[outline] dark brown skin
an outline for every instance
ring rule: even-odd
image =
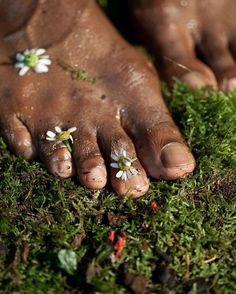
[[[215,88],[219,88],[225,91],[231,90],[236,87],[236,20],[235,16],[236,8],[236,1],[232,0],[222,0],[218,1],[214,0],[131,0],[131,11],[136,30],[138,35],[154,53],[158,61],[160,67],[160,71],[166,80],[171,84],[174,76],[178,77],[184,81],[191,87],[200,87],[206,85],[210,85]],[[201,54],[205,62],[204,63],[197,57],[195,48]],[[178,66],[177,63],[185,67]]]
[[[193,171],[195,164],[194,159],[183,140],[168,111],[161,96],[158,78],[153,66],[140,54],[123,40],[93,1],[72,0],[64,1],[52,0],[36,1],[26,1],[17,8],[14,0],[0,0],[1,21],[0,32],[1,36],[0,51],[0,128],[10,148],[17,154],[29,159],[39,157],[53,174],[65,178],[77,174],[81,183],[90,189],[99,189],[105,187],[109,175],[113,189],[120,195],[129,195],[136,199],[148,191],[148,175],[154,178],[175,179],[182,177]],[[24,77],[19,76],[12,59],[16,53],[29,48],[46,48],[52,62],[47,74],[37,74],[30,70]],[[131,158],[137,154],[139,160],[132,165],[141,172],[126,182],[115,177],[117,170],[109,167],[111,151],[118,150],[124,147]],[[47,130],[54,131],[55,125],[65,129],[76,126],[78,130],[73,134],[74,140],[72,155],[63,144],[56,144],[45,139]],[[85,69],[90,76],[97,79],[96,85],[86,81],[71,80],[71,75],[58,64],[58,60]]]

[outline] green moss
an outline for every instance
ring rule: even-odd
[[[72,66],[63,62],[60,61],[59,64],[64,70],[70,72],[71,76],[71,77],[73,80],[82,81],[86,81],[92,83],[90,84],[94,84],[96,83],[96,79],[90,76],[84,69],[76,67],[77,66]]]

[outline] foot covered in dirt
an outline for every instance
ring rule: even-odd
[[[82,184],[91,189],[102,189],[109,179],[114,190],[120,195],[127,195],[137,198],[147,193],[149,183],[147,175],[154,178],[177,179],[193,171],[195,164],[194,159],[172,119],[161,97],[157,75],[151,64],[122,39],[93,1],[59,1],[46,1],[25,1],[18,10],[14,1],[3,1],[0,8],[4,13],[4,26],[1,26],[0,65],[0,129],[10,148],[17,154],[29,159],[39,157],[52,174],[64,178],[77,175]]]

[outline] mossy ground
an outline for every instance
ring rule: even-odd
[[[148,194],[140,200],[120,199],[114,195],[109,187],[100,192],[91,192],[80,186],[76,179],[60,180],[50,175],[40,163],[30,163],[9,153],[2,139],[0,143],[0,293],[145,293],[236,293],[236,155],[236,92],[227,95],[207,89],[190,91],[182,84],[178,82],[171,93],[164,85],[163,91],[175,119],[192,150],[197,160],[197,167],[192,176],[175,182],[159,181],[152,181]],[[125,232],[127,236],[127,243],[120,260],[112,264],[109,257],[111,249],[107,233],[112,229],[118,232]],[[71,275],[61,268],[57,253],[64,248],[73,250],[77,256],[77,270]],[[151,200],[158,202],[159,208],[155,213],[151,207]]]

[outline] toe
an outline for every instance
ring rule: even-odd
[[[147,191],[149,186],[149,182],[147,178],[146,173],[138,159],[131,163],[132,171],[136,170],[131,174],[131,168],[125,176],[121,176],[121,174],[117,174],[122,171],[119,167],[115,168],[110,166],[111,183],[114,189],[118,195],[125,196],[130,196],[133,198],[138,198],[144,195]],[[127,158],[132,159],[136,158],[136,154],[134,146],[130,139],[121,127],[121,126],[114,123],[105,123],[107,125],[102,127],[98,135],[99,143],[104,153],[107,157],[107,162],[111,163],[111,162],[115,163],[114,159],[110,158],[111,154],[115,154],[119,157],[122,150],[125,150]],[[107,126],[109,124],[109,129]]]
[[[235,88],[236,74],[236,64],[234,60],[233,56],[230,51],[228,41],[223,32],[220,32],[219,28],[216,33],[214,29],[214,31],[205,31],[202,36],[202,39],[198,46],[202,53],[207,63],[213,71],[218,81],[219,87],[224,91],[229,91]]]
[[[185,28],[178,24],[172,24],[166,23],[166,25],[160,27],[160,33],[154,35],[152,40],[150,40],[149,45],[152,49],[153,52],[156,57],[161,74],[168,83],[172,86],[174,82],[173,76],[184,81],[191,88],[198,88],[204,86],[212,86],[213,88],[217,88],[216,78],[210,68],[203,63],[196,57],[195,46],[195,42],[190,32]]]
[[[7,118],[2,118],[0,122],[4,138],[8,144],[9,148],[16,154],[20,156],[22,156],[26,159],[31,160],[35,158],[36,156],[36,149],[33,142],[31,135],[28,129],[24,123],[19,119],[15,116],[10,116]]]
[[[174,180],[186,176],[194,170],[195,166],[195,162],[194,158],[182,137],[178,129],[171,118],[164,105],[163,104],[162,109],[164,114],[160,117],[160,114],[155,117],[147,119],[147,116],[143,116],[140,120],[144,122],[142,128],[138,125],[130,129],[136,148],[138,156],[148,175],[154,178],[163,178],[169,180]],[[157,121],[161,118],[164,121]],[[152,116],[155,115],[153,111]]]
[[[72,159],[71,153],[63,142],[51,141],[46,140],[46,134],[49,130],[55,133],[54,127],[52,127],[53,124],[49,125],[49,127],[42,129],[37,132],[36,136],[38,144],[37,145],[38,153],[42,161],[46,166],[50,172],[56,176],[63,178],[67,178],[73,176],[75,173],[74,165]]]
[[[111,170],[111,180],[113,189],[115,190],[117,194],[124,197],[129,196],[133,198],[133,199],[137,199],[144,195],[148,190],[149,186],[149,182],[147,178],[146,173],[143,168],[139,162],[133,163],[133,167],[138,171],[138,175],[134,175],[130,178],[126,180],[123,180],[119,178],[117,178],[117,173],[119,172],[114,169]]]
[[[163,171],[163,176],[167,179],[177,179],[182,177],[192,172],[195,166],[195,162],[193,157],[187,146],[183,143],[177,142],[172,141],[172,142],[165,144],[162,148],[160,152],[160,164],[159,162],[160,167]]]
[[[193,62],[188,66],[192,69],[191,70],[179,76],[180,79],[187,84],[190,89],[197,89],[206,86],[212,86],[212,88],[217,89],[217,83],[214,76],[210,70],[198,60],[193,60]]]
[[[75,134],[75,138],[73,146],[73,156],[76,166],[78,176],[81,183],[85,186],[90,189],[102,189],[106,185],[107,181],[107,173],[105,164],[102,156],[99,149],[96,136],[95,127],[90,129],[88,127],[85,132],[81,127]]]

